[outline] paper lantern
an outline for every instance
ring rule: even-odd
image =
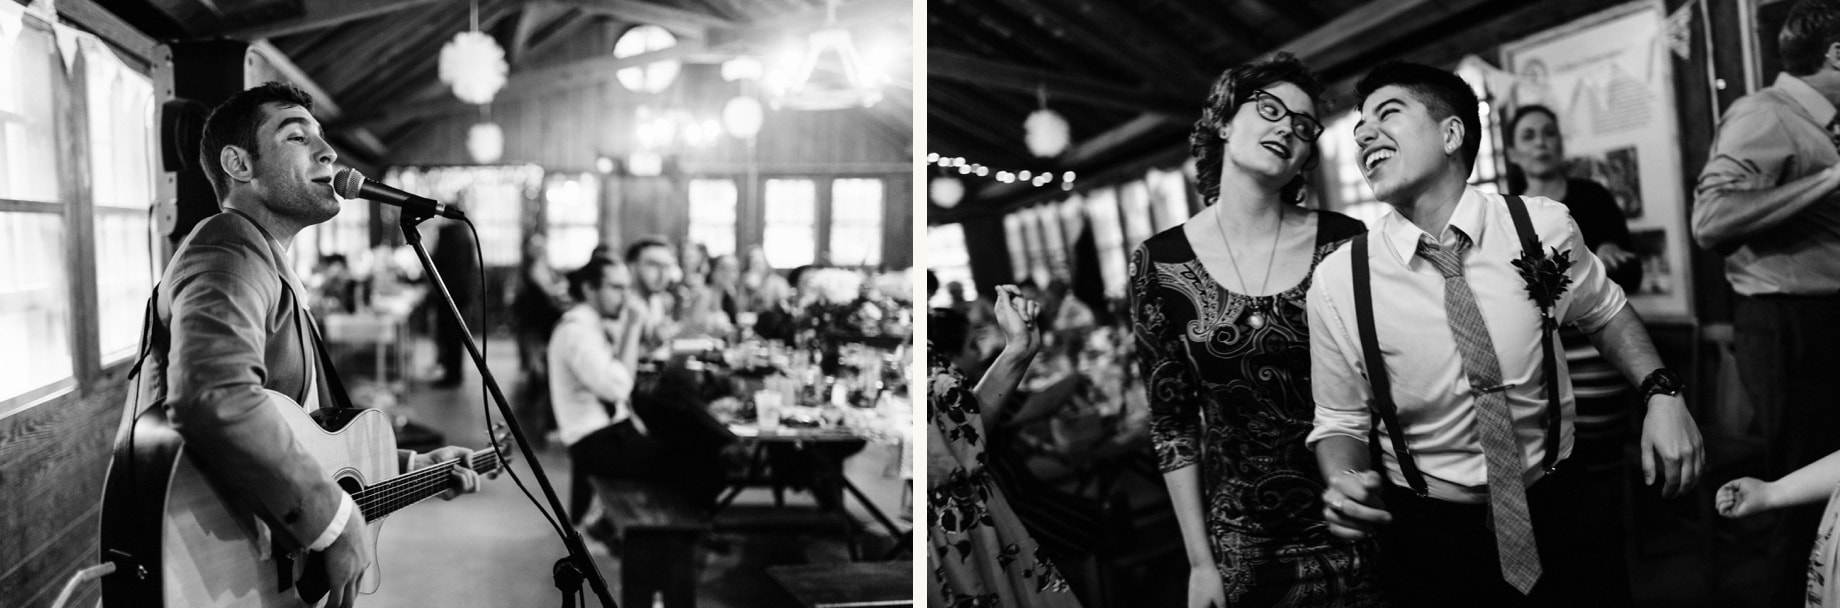
[[[1037,157],[1048,158],[1058,156],[1067,148],[1070,142],[1069,125],[1062,117],[1053,111],[1045,108],[1029,114],[1025,122],[1025,141],[1031,153]]]
[[[477,104],[489,103],[506,84],[508,68],[503,50],[491,36],[477,31],[466,31],[459,33],[442,48],[439,58],[438,71],[440,81],[451,86],[456,97],[468,103]]]
[[[950,209],[961,201],[965,193],[964,185],[957,179],[946,177],[936,177],[929,184],[929,198],[937,205],[942,208]]]
[[[504,142],[502,129],[494,123],[486,122],[472,125],[469,129],[466,146],[471,157],[477,164],[490,164],[498,162],[502,157]]]
[[[746,139],[754,137],[762,127],[764,120],[763,108],[759,102],[750,96],[737,96],[727,102],[723,110],[723,124],[727,132],[734,137]]]

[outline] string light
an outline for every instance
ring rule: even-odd
[[[987,177],[1004,184],[1023,182],[1035,187],[1045,187],[1058,182],[1062,190],[1071,191],[1077,178],[1075,172],[1071,171],[1060,172],[1058,181],[1053,170],[1002,170],[978,163],[969,161],[963,157],[944,156],[938,153],[929,153],[926,157],[928,165],[937,165],[944,173],[965,176]]]

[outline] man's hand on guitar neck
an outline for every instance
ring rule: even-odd
[[[452,482],[451,489],[440,496],[445,500],[450,500],[459,495],[476,492],[479,487],[479,474],[470,468],[470,458],[473,450],[456,446],[448,446],[425,453],[417,453],[410,459],[409,470],[414,471],[456,460],[460,461],[458,466],[454,468],[451,475]]]

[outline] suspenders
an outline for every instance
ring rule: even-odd
[[[1372,301],[1367,232],[1353,238],[1351,254],[1353,287],[1359,337],[1373,395],[1369,408],[1372,418],[1368,442],[1372,461],[1379,464],[1383,459],[1378,435],[1383,424],[1387,430],[1403,475],[1411,489],[1420,496],[1429,495],[1426,483],[1405,440],[1391,391],[1390,380],[1376,335]],[[1545,449],[1542,465],[1549,473],[1555,467],[1558,453],[1561,424],[1557,371],[1553,341],[1557,323],[1550,308],[1541,305],[1542,365],[1547,406],[1544,415],[1546,426]],[[1539,237],[1534,230],[1524,202],[1519,196],[1510,195],[1505,198],[1524,252],[1536,256],[1541,253]]]

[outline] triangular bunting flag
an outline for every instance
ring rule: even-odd
[[[1664,36],[1669,47],[1680,60],[1688,60],[1690,56],[1691,27],[1693,14],[1697,0],[1689,0],[1666,18],[1664,27],[1665,31]]]

